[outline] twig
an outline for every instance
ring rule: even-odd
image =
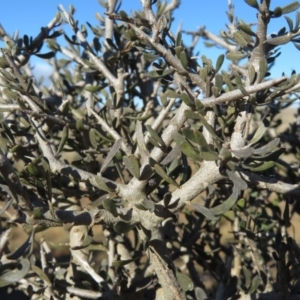
[[[179,59],[172,54],[171,51],[166,48],[162,45],[156,42],[146,34],[146,33],[136,26],[132,24],[130,24],[131,27],[135,32],[139,38],[145,41],[151,45],[166,61],[169,65],[173,67],[177,72],[182,73],[187,73],[187,74],[191,81],[192,81],[201,88],[204,92],[205,94],[206,90],[206,84],[203,80],[198,74],[190,72],[183,67]]]
[[[75,251],[71,252],[76,260],[87,273],[99,284],[106,281],[104,280],[106,279],[102,278],[99,274],[98,275],[95,271],[89,264],[87,261],[83,260],[81,256]]]
[[[77,288],[75,287],[67,287],[67,291],[71,294],[78,296],[82,298],[94,299],[98,299],[103,296],[103,293],[89,290]]]

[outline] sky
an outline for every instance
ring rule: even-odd
[[[76,9],[75,18],[81,24],[88,22],[92,25],[97,25],[98,21],[95,17],[96,12],[103,14],[105,10],[96,0],[28,0],[24,1],[20,0],[1,1],[0,22],[8,34],[12,35],[17,29],[20,36],[26,35],[35,37],[39,32],[41,27],[46,26],[53,18],[58,10],[58,5],[61,4],[68,10],[69,4],[72,4]],[[218,35],[220,31],[226,28],[225,25],[228,21],[226,13],[228,6],[228,0],[181,0],[181,5],[174,13],[174,21],[171,28],[173,33],[177,32],[180,25],[183,30],[195,31],[200,27],[205,26],[206,29]],[[276,60],[276,64],[271,71],[272,77],[281,76],[282,72],[289,76],[292,70],[300,71],[300,52],[291,44],[281,46],[281,56]],[[235,14],[246,23],[256,22],[256,10],[250,7],[242,0],[232,0],[235,7]],[[215,63],[218,56],[224,52],[219,49],[209,48],[205,47],[201,38],[196,48],[200,56],[205,55]],[[141,10],[142,6],[139,0],[123,0],[121,9],[125,11],[130,15],[132,10]],[[270,23],[269,34],[278,32],[283,26],[288,27],[285,18],[278,18]],[[37,58],[32,60],[32,64],[36,66],[35,72],[45,74],[50,71],[46,63]],[[288,4],[293,0],[272,0],[271,8],[273,9],[277,6]],[[72,32],[67,23],[63,27],[67,34],[70,36]],[[190,43],[191,37],[183,35],[185,44]],[[295,19],[295,12],[288,15],[294,22]],[[48,52],[46,48],[44,52]]]

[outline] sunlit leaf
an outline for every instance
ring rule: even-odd
[[[104,172],[104,171],[108,166],[111,161],[117,153],[121,147],[121,145],[123,140],[124,139],[120,138],[114,144],[110,150],[102,164],[102,166],[100,172],[100,173]]]
[[[127,156],[123,156],[123,161],[125,165],[128,170],[135,178],[139,179],[140,177],[140,165],[138,160],[135,155],[131,154],[133,155]]]
[[[4,287],[10,285],[19,281],[26,276],[29,271],[30,271],[30,267],[31,265],[29,260],[25,258],[20,259],[17,263],[8,263],[1,266],[0,281],[0,287]]]
[[[176,275],[178,282],[183,291],[187,292],[188,291],[192,291],[194,288],[194,284],[190,277],[182,273],[177,272]]]

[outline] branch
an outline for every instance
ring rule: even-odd
[[[260,175],[245,171],[242,171],[242,175],[246,181],[250,184],[262,189],[267,189],[270,191],[278,193],[291,195],[296,196],[300,196],[300,185],[298,184],[290,184],[274,179],[276,178],[271,178],[265,177]]]
[[[214,34],[202,27],[196,32],[188,31],[183,31],[184,33],[189,34],[193,36],[199,36],[212,41],[223,48],[228,50],[229,51],[235,51],[237,50],[237,46],[231,45],[227,43],[220,37]]]
[[[74,31],[82,46],[84,48],[90,59],[95,65],[100,72],[104,75],[113,86],[117,94],[120,97],[123,93],[124,86],[123,85],[123,77],[126,75],[121,72],[118,72],[118,75],[121,74],[123,75],[118,77],[120,78],[115,77],[101,60],[97,56],[93,54],[93,50],[92,49],[89,45],[86,39],[83,35],[81,31],[77,28],[77,23],[73,20],[72,16],[69,15],[62,5],[58,5],[63,14],[65,19],[67,21]]]
[[[234,101],[244,97],[243,93],[241,92],[242,91],[238,89],[236,90],[225,93],[218,97],[217,98],[213,97],[208,98],[201,100],[205,108],[206,107],[211,107],[214,105],[227,102],[230,101]],[[245,88],[248,94],[253,94],[260,91],[270,88],[286,80],[288,78],[286,77],[279,77],[281,78],[269,80],[258,84],[246,87]]]
[[[132,29],[134,30],[138,37],[149,44],[164,58],[167,63],[171,66],[179,73],[187,73],[187,74],[191,81],[195,83],[198,86],[204,91],[204,94],[206,91],[206,84],[200,76],[199,74],[190,72],[183,67],[179,59],[172,54],[171,51],[166,48],[162,45],[156,42],[151,38],[143,31],[139,28],[133,24],[129,24]]]
[[[220,174],[219,169],[216,162],[212,162],[204,161],[199,169],[186,183],[182,185],[180,189],[175,190],[172,194],[172,197],[169,206],[173,208],[168,209],[172,212],[178,211],[182,207],[187,204],[191,201],[202,192],[209,186],[224,178],[224,176]],[[171,206],[174,204],[174,207]]]
[[[36,132],[36,137],[44,156],[48,159],[51,171],[54,173],[62,174],[66,176],[70,175],[79,180],[84,181],[88,181],[95,186],[98,186],[97,181],[98,178],[102,178],[112,189],[119,191],[123,189],[123,185],[110,180],[105,178],[85,171],[69,165],[62,162],[56,159],[50,146],[46,139],[41,136],[41,133]]]
[[[82,289],[70,286],[66,288],[67,292],[68,292],[73,295],[78,296],[82,298],[93,299],[98,299],[103,296],[103,293],[90,290],[91,289]]]

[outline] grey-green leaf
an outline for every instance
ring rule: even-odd
[[[96,138],[95,129],[91,128],[93,129],[90,129],[89,134],[89,139],[91,144],[94,149],[97,149],[97,142]]]
[[[249,141],[248,146],[249,146],[258,142],[264,135],[267,130],[269,124],[270,118],[268,117],[266,117],[261,123],[257,129],[252,139]]]
[[[184,292],[191,291],[194,289],[194,284],[190,277],[182,273],[177,272],[176,275],[178,282],[180,286]]]
[[[287,33],[289,34],[287,34],[283,36],[278,36],[274,38],[267,40],[266,39],[266,43],[277,46],[278,45],[283,45],[288,43],[288,41],[289,43],[292,37],[291,34]]]
[[[135,224],[130,224],[126,222],[122,221],[117,221],[119,222],[115,223],[113,227],[115,231],[116,232],[120,234],[126,233],[133,229],[135,226]]]
[[[159,164],[155,164],[154,167],[156,173],[160,176],[167,182],[171,184],[177,186],[175,187],[179,187],[179,186],[175,180],[174,180],[169,176],[167,174],[163,168]]]
[[[241,158],[247,158],[251,156],[253,153],[254,155],[254,148],[252,147],[247,147],[247,148],[232,150],[232,152],[236,157]]]
[[[148,210],[152,212],[154,211],[155,207],[154,202],[150,200],[144,199],[143,201],[135,204],[136,207],[141,210]]]
[[[254,149],[254,154],[259,155],[264,155],[271,152],[277,147],[280,142],[280,138],[275,138],[267,144],[259,148]]]
[[[143,57],[146,61],[151,63],[152,62],[159,58],[159,55],[155,55],[150,53],[145,53],[144,52]]]
[[[247,57],[247,54],[243,53],[239,51],[231,51],[226,54],[227,59],[235,61],[237,61]]]
[[[121,146],[123,139],[121,138],[116,141],[107,155],[103,163],[101,168],[100,173],[104,172],[104,171],[107,167],[116,154],[119,150]]]
[[[248,43],[240,32],[236,31],[233,35],[234,40],[240,45],[243,46],[247,46],[248,44]]]
[[[196,161],[199,161],[201,159],[200,156],[200,152],[188,142],[186,141],[184,141],[179,144],[179,146],[181,151],[188,157]]]
[[[216,152],[211,149],[208,145],[204,145],[199,149],[201,149],[200,156],[203,160],[208,161],[214,161],[218,160],[218,156]]]
[[[64,126],[62,133],[62,136],[57,150],[56,155],[58,155],[60,153],[64,146],[68,138],[68,126]]]
[[[254,8],[257,8],[258,10],[259,6],[256,0],[244,0],[248,5]]]
[[[166,165],[173,161],[181,152],[179,147],[177,144],[167,155],[163,160],[162,162],[161,160],[161,165]]]
[[[190,107],[194,107],[194,102],[187,94],[183,92],[182,94],[181,92],[181,98],[186,105]]]
[[[232,194],[221,204],[217,206],[210,209],[211,213],[216,216],[222,215],[231,209],[232,207],[236,202],[240,191],[238,187],[234,184]]]
[[[179,94],[174,91],[169,89],[163,94],[167,97],[172,98],[180,98],[180,94]]]
[[[247,189],[248,185],[247,184],[241,177],[237,176],[234,172],[227,170],[226,171],[226,172],[229,178],[233,183],[236,188],[240,191],[240,190],[244,190]]]
[[[215,70],[216,68],[216,73],[219,71],[223,64],[225,58],[224,54],[221,54],[218,58],[216,63],[216,67]]]
[[[110,199],[104,199],[104,202],[103,200],[102,204],[105,210],[109,212],[115,217],[119,216],[118,215],[118,214],[114,201]]]
[[[184,50],[182,52],[181,50],[180,57],[180,61],[183,67],[186,68],[188,64],[188,61],[187,56]]]
[[[123,161],[125,165],[128,170],[135,178],[140,179],[140,165],[138,160],[134,154],[129,155],[131,156],[125,156],[123,157]]]
[[[1,266],[2,271],[0,275],[0,287],[4,287],[12,284],[19,281],[27,275],[27,274],[30,270],[30,265],[31,265],[29,260],[25,258],[22,258],[22,259],[17,262],[19,263],[11,264],[12,263],[5,264]]]
[[[103,179],[102,177],[97,176],[96,178],[95,176],[95,180],[96,181],[92,182],[94,186],[95,186],[104,191],[110,192],[113,190],[111,190]]]
[[[282,14],[286,14],[292,12],[296,10],[300,7],[300,3],[297,1],[295,1],[285,6],[281,7],[282,13]]]

